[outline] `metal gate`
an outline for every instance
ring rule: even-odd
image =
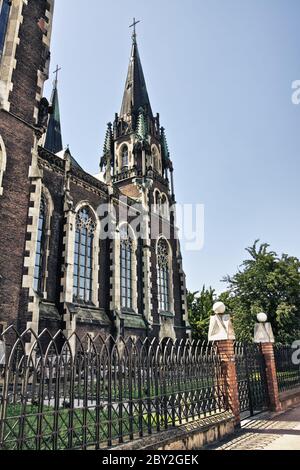
[[[241,417],[244,418],[255,415],[267,409],[269,404],[266,376],[265,360],[261,350],[261,346],[257,344],[239,343],[235,343],[235,350],[238,384],[238,390],[239,396]]]

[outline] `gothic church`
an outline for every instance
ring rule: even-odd
[[[43,86],[49,75],[51,30],[53,17],[54,0],[0,0],[0,277],[0,324],[2,329],[12,324],[21,331],[30,328],[37,334],[47,327],[53,335],[60,328],[68,335],[74,333],[95,335],[99,333],[137,337],[184,338],[189,332],[187,310],[185,277],[175,221],[176,208],[173,180],[173,167],[168,148],[165,130],[161,127],[159,115],[153,114],[147,90],[134,29],[131,54],[124,94],[120,112],[107,127],[99,175],[95,176],[86,173],[69,149],[63,149],[61,131],[57,79],[49,103],[43,96]]]

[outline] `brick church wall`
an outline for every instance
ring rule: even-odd
[[[29,179],[29,169],[32,159],[32,148],[34,144],[34,133],[28,126],[4,111],[0,111],[0,134],[4,142],[7,154],[7,164],[3,180],[3,195],[0,199],[0,320],[9,324],[17,324],[17,317],[19,317],[19,326],[26,326],[28,292],[22,292],[22,278],[23,274],[25,242],[27,237],[26,230],[28,222],[28,212],[30,192],[34,190]],[[43,33],[37,24],[38,19],[45,18],[50,3],[45,0],[29,0],[27,5],[23,3],[23,21],[19,28],[19,44],[16,49],[15,66],[12,76],[12,89],[9,94],[10,111],[30,124],[34,124],[34,117],[38,103],[35,98],[41,91],[38,81],[38,70],[44,69],[46,60],[46,46],[43,40]]]

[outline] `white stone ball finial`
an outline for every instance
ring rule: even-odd
[[[267,315],[263,312],[262,312],[258,314],[257,315],[257,319],[259,323],[266,323],[268,319]]]
[[[220,302],[216,302],[213,306],[213,310],[216,315],[221,315],[225,313],[226,309],[225,305],[223,304],[225,303]]]

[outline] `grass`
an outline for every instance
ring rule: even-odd
[[[147,423],[144,416],[140,426],[133,417],[130,430],[130,420],[128,413],[124,413],[124,417],[120,419],[118,410],[111,409],[111,431],[109,434],[109,413],[107,409],[98,411],[94,408],[60,409],[56,411],[52,408],[48,407],[44,407],[40,415],[37,406],[27,406],[25,411],[20,405],[10,405],[7,410],[7,416],[4,422],[5,429],[3,450],[12,450],[21,448],[24,450],[50,450],[55,449],[62,450],[70,448],[75,449],[84,448],[85,444],[88,446],[95,446],[99,443],[107,443],[110,435],[112,440],[118,439],[119,433],[129,436],[131,432],[137,433],[141,427],[145,432],[147,429]]]
[[[173,424],[170,408],[165,417],[162,397],[158,397],[158,409],[155,408],[156,398],[152,396],[149,400],[150,413],[147,413],[147,400],[143,399],[142,408],[140,400],[134,400],[131,411],[127,402],[120,408],[117,402],[109,408],[107,403],[100,408],[92,407],[83,407],[71,409],[61,408],[57,410],[49,406],[44,406],[41,414],[36,405],[28,405],[24,409],[20,404],[8,406],[4,425],[4,440],[3,450],[13,450],[17,449],[28,450],[49,450],[80,449],[87,447],[96,447],[100,444],[103,448],[110,445],[109,440],[113,444],[117,444],[121,435],[126,440],[148,434],[148,425],[153,433],[159,428],[164,430],[166,423],[168,427]],[[185,403],[190,409],[188,414],[191,416],[192,400],[186,398]],[[168,395],[169,403],[169,409],[172,395]],[[177,402],[176,407],[178,412],[179,407]],[[209,395],[213,396],[213,390]]]

